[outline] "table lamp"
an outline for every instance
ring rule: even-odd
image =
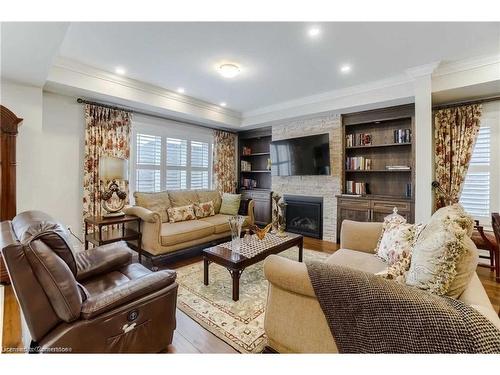
[[[105,183],[111,182],[107,190],[104,190],[101,194],[101,206],[107,212],[101,216],[106,217],[117,217],[122,216],[125,214],[121,211],[125,205],[127,194],[126,192],[120,190],[117,181],[128,181],[128,161],[125,159],[109,156],[102,156],[99,161],[99,179]],[[118,200],[112,198],[115,193],[118,198]]]

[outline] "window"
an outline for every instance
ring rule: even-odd
[[[460,203],[464,206],[465,210],[485,226],[489,227],[491,224],[491,212],[498,211],[500,199],[499,187],[500,173],[498,155],[498,148],[500,147],[498,134],[500,127],[500,107],[498,102],[488,103],[483,105],[483,114],[481,118],[481,124],[474,148],[469,167],[460,199]]]
[[[211,189],[211,179],[212,175],[211,164],[211,154],[212,146],[211,131],[207,131],[201,136],[196,139],[189,139],[193,132],[184,130],[184,135],[181,131],[173,132],[138,125],[135,137],[135,155],[132,155],[132,168],[136,170],[131,175],[136,179],[130,183],[136,191],[149,192],[155,192],[165,190],[196,189]]]

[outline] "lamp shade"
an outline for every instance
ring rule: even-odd
[[[121,180],[128,181],[128,161],[125,159],[109,156],[102,156],[99,160],[99,176],[102,181],[117,180]]]

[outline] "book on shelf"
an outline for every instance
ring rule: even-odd
[[[411,131],[411,129],[397,129],[395,130],[394,131],[394,143],[398,144],[403,143],[411,143],[412,136]]]
[[[346,160],[346,169],[349,170],[371,170],[372,166],[372,161],[370,158],[366,158],[362,156],[358,157],[347,157]]]
[[[247,161],[242,160],[241,163],[241,171],[251,171],[252,167],[251,168],[251,163]]]
[[[245,189],[253,189],[257,187],[257,181],[253,179],[246,178],[242,178],[241,182],[241,186]]]
[[[346,147],[365,146],[371,145],[372,143],[372,138],[371,134],[363,133],[359,133],[361,134],[350,134],[346,135]]]
[[[347,181],[346,182],[346,193],[348,194],[352,194],[365,195],[367,192],[367,184],[363,182]]]

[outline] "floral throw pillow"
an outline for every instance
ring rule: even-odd
[[[393,223],[386,225],[377,250],[377,256],[378,256],[388,263],[389,266],[397,262],[401,259],[409,257],[412,251],[418,237],[423,228],[422,224]]]
[[[196,216],[194,210],[194,205],[189,205],[176,207],[172,207],[167,209],[169,220],[170,223],[181,222],[179,221],[195,220]]]
[[[203,218],[216,215],[215,214],[215,209],[213,201],[207,201],[209,202],[196,203],[195,202],[194,207],[195,213],[197,218]]]

